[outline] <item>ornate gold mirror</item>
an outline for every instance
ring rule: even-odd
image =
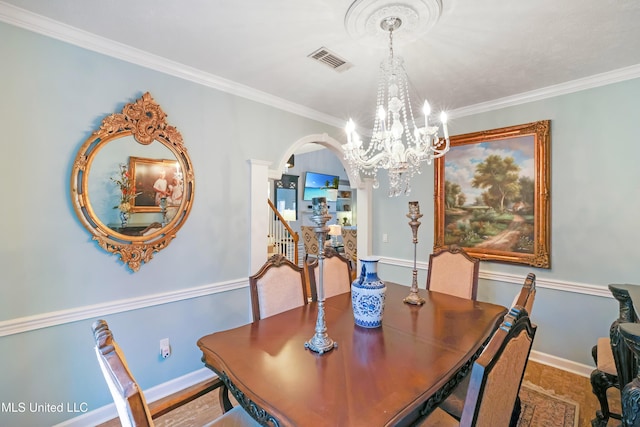
[[[132,271],[138,271],[143,262],[148,263],[155,253],[165,248],[175,237],[189,215],[192,206],[195,183],[192,165],[180,133],[176,128],[167,124],[165,114],[148,92],[133,103],[125,105],[121,113],[112,114],[104,118],[100,126],[84,143],[78,152],[72,168],[71,185],[72,203],[80,221],[102,248],[118,256]]]

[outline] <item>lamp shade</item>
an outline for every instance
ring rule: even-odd
[[[329,226],[330,230],[329,230],[328,234],[332,236],[340,236],[341,234],[341,226],[336,224]]]

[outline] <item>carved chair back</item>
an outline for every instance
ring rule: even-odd
[[[535,280],[536,282],[536,275],[533,273],[529,273],[526,278],[522,287],[520,291],[516,296],[511,306],[519,306],[525,308],[526,312],[530,316],[534,301],[535,301],[536,289]]]
[[[249,277],[253,317],[254,321],[274,315],[303,305],[307,303],[307,290],[305,285],[304,270],[294,264],[281,254],[276,254],[271,257],[261,268],[257,273]]]
[[[351,266],[349,261],[332,248],[328,247],[324,251],[323,287],[325,299],[340,294],[350,292],[351,286]],[[311,263],[308,263],[307,266],[311,292],[311,301],[318,301],[319,264],[318,258]]]
[[[469,299],[475,300],[477,291],[479,268],[479,260],[468,255],[462,248],[452,246],[437,253],[430,255],[426,289]]]
[[[170,404],[159,407],[156,411],[152,411],[146,401],[144,394],[130,371],[123,353],[114,339],[111,331],[106,321],[98,320],[91,325],[96,345],[95,351],[99,365],[115,404],[122,427],[153,427],[156,418],[193,400],[201,395],[201,393],[189,394],[172,400]],[[206,426],[231,427],[255,427],[260,426],[241,406],[231,408],[221,416],[211,422]],[[223,390],[224,385],[218,377],[208,388],[207,392],[216,388]]]
[[[452,394],[443,402],[441,403],[440,408],[458,420],[460,419],[464,406],[466,396],[468,391],[470,377],[468,374],[454,390]],[[530,316],[536,293],[535,282],[536,277],[534,273],[529,273],[526,278],[523,285],[511,304],[511,310],[520,310],[522,306],[525,310],[525,315]],[[520,402],[515,403],[519,408]]]
[[[504,321],[495,333],[480,356],[475,362],[470,375],[469,385],[460,423],[460,427],[485,427],[506,426],[510,425],[511,420],[537,327],[531,323],[523,307],[515,306],[505,317]]]

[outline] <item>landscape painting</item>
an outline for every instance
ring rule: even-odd
[[[550,170],[549,165],[549,120],[450,137],[451,149],[444,157],[436,160],[435,169],[435,228],[434,251],[453,245],[461,247],[470,255],[480,259],[530,265],[543,268],[550,268],[549,183]]]

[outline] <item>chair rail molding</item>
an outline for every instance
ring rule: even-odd
[[[104,303],[78,307],[0,321],[0,337],[12,335],[89,319],[93,319],[97,317],[141,309],[169,303],[172,303],[248,287],[248,277],[239,279],[161,293],[148,295],[132,298],[112,301]]]
[[[606,286],[601,286],[568,281],[537,277],[536,282],[536,287],[560,291],[583,294],[593,296],[609,298],[613,298],[612,294]],[[514,274],[495,272],[491,272],[481,269],[479,273],[479,278],[482,279],[506,283],[512,283],[521,286],[525,276]],[[376,256],[380,259],[379,263],[397,267],[413,268],[413,261],[409,260],[380,256]],[[416,267],[420,270],[428,270],[428,262],[418,262]]]

